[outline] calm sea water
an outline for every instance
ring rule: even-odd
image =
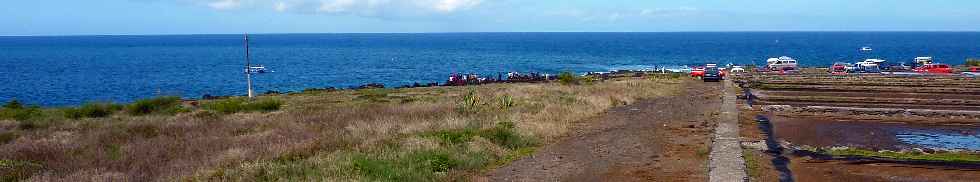
[[[280,34],[250,35],[254,63],[265,65],[276,73],[258,75],[255,81],[259,94],[269,90],[294,91],[312,87],[347,87],[372,82],[395,86],[421,82],[443,81],[451,72],[492,74],[511,71],[556,73],[563,71],[581,72],[668,65],[691,65],[709,62],[745,64],[762,64],[766,58],[785,55],[797,58],[805,65],[827,65],[837,61],[853,62],[872,56],[894,61],[909,61],[917,56],[934,56],[938,62],[960,64],[968,57],[980,57],[980,33],[972,32],[739,32],[735,33],[457,33],[435,34]],[[198,98],[203,95],[244,95],[242,35],[175,35],[171,36],[75,36],[53,37],[0,37],[0,101],[16,99],[27,103],[48,106],[76,105],[89,101],[127,102],[157,95],[179,95],[189,98]],[[870,55],[858,52],[861,46],[871,46],[876,50]]]

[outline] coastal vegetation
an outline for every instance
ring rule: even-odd
[[[579,84],[579,83],[581,79],[577,76],[575,75],[571,72],[563,72],[559,74],[557,78],[558,78],[559,83],[566,85],[575,84]]]
[[[132,104],[129,105],[125,108],[128,113],[136,116],[154,114],[174,114],[188,111],[187,109],[181,106],[181,98],[174,96],[161,96],[163,97],[158,97],[147,99],[138,100]]]
[[[970,58],[966,60],[966,65],[969,66],[980,66],[980,59],[974,58]]]
[[[174,97],[161,97],[142,100],[124,106],[106,103],[94,103],[68,109],[10,106],[19,112],[38,113],[51,122],[43,127],[18,127],[25,117],[3,116],[0,120],[0,173],[2,180],[83,181],[140,181],[163,180],[216,181],[431,181],[460,180],[527,155],[571,131],[576,122],[599,114],[609,108],[647,98],[661,97],[679,93],[681,80],[661,76],[656,78],[615,78],[607,81],[583,82],[578,84],[542,83],[491,84],[478,86],[343,90],[313,90],[297,93],[266,95],[253,100],[235,97],[215,100],[183,101]],[[2,112],[15,111],[5,107]]]
[[[902,160],[923,161],[951,162],[958,163],[980,163],[980,154],[968,152],[961,152],[939,151],[932,153],[913,151],[900,152],[896,151],[874,151],[855,148],[830,148],[832,149],[820,150],[822,153],[834,156],[850,156],[865,157],[882,158]]]
[[[278,110],[282,107],[283,103],[281,101],[274,99],[263,99],[251,102],[246,99],[242,98],[231,98],[222,100],[214,101],[204,104],[203,107],[208,110],[224,114],[231,114],[241,112],[252,112],[256,111],[265,112],[269,112]]]
[[[66,118],[74,119],[89,118],[98,118],[105,117],[109,116],[115,112],[123,109],[123,106],[111,103],[87,103],[77,108],[67,108],[64,110]]]

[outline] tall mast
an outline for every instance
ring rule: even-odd
[[[246,32],[244,36],[245,57],[245,62],[246,62],[245,66],[245,70],[247,82],[248,92],[248,98],[253,98],[254,96],[253,92],[251,76],[252,74],[250,63],[249,43],[248,39],[248,35]]]

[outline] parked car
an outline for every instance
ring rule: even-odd
[[[835,74],[845,74],[848,72],[847,68],[849,64],[841,62],[836,62],[838,63],[834,63],[829,70],[830,73]]]
[[[884,70],[894,72],[910,71],[913,69],[911,65],[903,62],[902,63],[894,64],[887,65],[883,67]]]
[[[697,78],[704,77],[705,72],[705,68],[700,67],[697,67],[693,68],[690,74],[691,77],[695,77]]]
[[[717,82],[723,79],[723,76],[721,70],[716,67],[709,67],[705,69],[703,80],[706,82],[712,81]]]
[[[931,64],[929,65],[925,65],[914,69],[915,72],[922,73],[953,73],[953,68],[950,66],[946,64]]]
[[[786,74],[795,74],[799,73],[799,70],[795,67],[784,67],[777,73],[785,75]]]
[[[916,57],[914,60],[914,64],[917,65],[921,66],[924,65],[928,65],[933,64],[933,57]]]
[[[786,68],[796,69],[798,65],[798,61],[797,60],[790,57],[784,56],[777,58],[769,58],[767,61],[767,68],[772,71],[781,71],[786,70]]]
[[[745,72],[745,69],[741,66],[733,66],[730,72],[734,74],[743,73]]]

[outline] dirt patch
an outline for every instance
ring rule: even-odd
[[[707,160],[712,130],[719,115],[721,100],[721,83],[684,82],[687,92],[678,96],[639,101],[634,104],[613,109],[602,115],[583,122],[576,128],[574,133],[551,145],[543,147],[536,153],[490,172],[486,176],[478,177],[477,181],[707,181]]]
[[[866,164],[854,164],[842,161],[832,161],[816,160],[805,158],[793,158],[790,166],[795,176],[798,181],[974,181],[980,178],[980,171],[969,169],[962,169],[941,167],[897,164],[882,163]]]
[[[756,121],[756,117],[759,112],[750,108],[742,108],[739,112],[739,116],[740,134],[744,149],[743,154],[745,158],[747,174],[749,175],[751,181],[778,181],[780,174],[774,166],[772,162],[774,157],[764,152],[767,146],[765,142],[766,138]]]
[[[823,73],[785,76],[750,76],[740,80],[743,86],[751,87],[753,91],[744,97],[757,105],[753,108],[742,105],[743,145],[748,149],[744,152],[752,181],[779,181],[779,171],[773,163],[776,156],[764,152],[768,147],[759,143],[765,139],[755,117],[761,115],[773,125],[772,129],[776,140],[814,147],[845,146],[873,150],[906,150],[922,148],[968,148],[974,145],[970,137],[976,137],[978,118],[974,116],[980,102],[980,88],[976,79],[966,79],[953,76],[933,76],[907,77],[887,75],[845,76],[830,76]],[[975,167],[966,167],[945,163],[931,164],[909,163],[900,160],[867,162],[842,159],[815,158],[788,153],[781,156],[788,157],[788,169],[795,181],[975,181],[980,174]]]

